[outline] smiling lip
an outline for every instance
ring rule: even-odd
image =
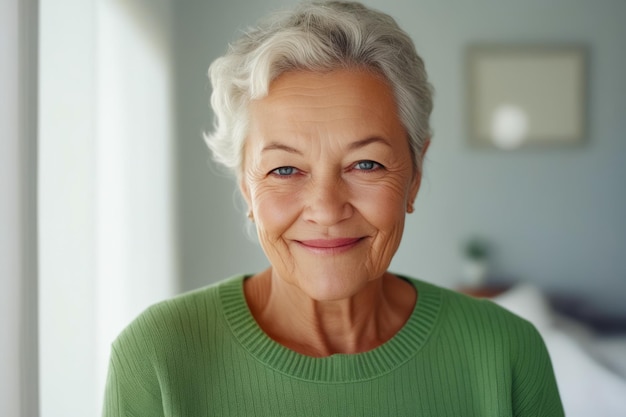
[[[319,239],[296,241],[301,246],[315,253],[324,254],[337,254],[348,250],[357,245],[363,238],[339,238],[337,239]]]

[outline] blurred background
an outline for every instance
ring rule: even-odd
[[[0,292],[2,315],[0,391],[0,415],[14,416],[72,417],[99,414],[111,340],[130,320],[151,303],[237,274],[258,271],[268,264],[251,234],[233,180],[213,163],[201,135],[212,128],[207,68],[243,30],[268,12],[297,2],[284,0],[125,0],[3,0],[0,12],[0,69],[2,137],[0,207],[1,237]],[[367,0],[363,3],[391,14],[413,38],[435,88],[434,133],[414,214],[408,217],[403,242],[393,262],[391,270],[455,289],[467,284],[466,262],[474,242],[486,248],[489,269],[480,284],[498,287],[523,282],[583,315],[607,318],[613,324],[626,317],[626,96],[625,2],[618,0],[527,0],[523,2],[439,0]],[[583,141],[574,145],[505,149],[471,147],[468,129],[467,54],[469,45],[491,44],[578,45],[585,49],[586,126]]]

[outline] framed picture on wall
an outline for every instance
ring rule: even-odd
[[[475,146],[505,149],[515,149],[523,147],[571,145],[580,143],[584,140],[586,128],[586,48],[577,46],[517,45],[471,45],[467,51],[467,109],[470,143]]]

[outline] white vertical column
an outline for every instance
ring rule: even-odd
[[[40,154],[41,290],[40,314],[41,328],[41,396],[43,417],[76,417],[100,414],[110,344],[121,329],[150,304],[173,295],[175,290],[176,250],[173,207],[172,100],[170,48],[171,0],[68,0],[63,2],[41,0],[41,76]]]
[[[98,0],[97,15],[97,59],[96,234],[96,352],[98,393],[103,391],[111,343],[116,335],[137,315],[150,304],[171,296],[176,288],[176,241],[174,231],[173,170],[173,129],[171,39],[172,6],[169,0],[137,0],[132,2]]]
[[[95,296],[94,292],[95,260],[95,221],[94,188],[96,167],[95,152],[95,0],[40,0],[40,96],[39,141],[40,306],[40,362],[41,416],[46,417],[74,417],[95,415]]]

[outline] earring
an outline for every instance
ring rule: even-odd
[[[409,213],[410,214],[414,212],[414,209],[413,202],[409,202],[407,206],[407,213]]]
[[[250,209],[247,213],[247,215],[248,219],[252,222],[254,222],[254,216],[252,211]]]

